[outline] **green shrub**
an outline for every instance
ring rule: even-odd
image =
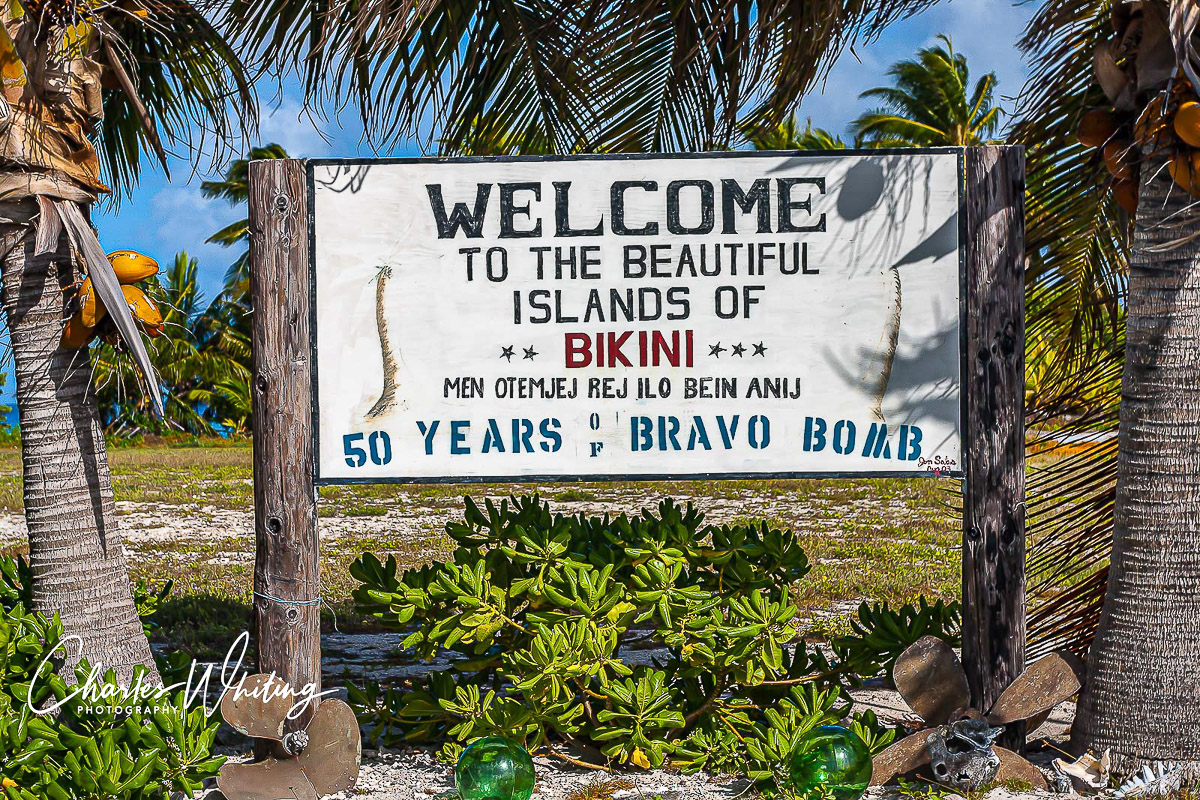
[[[397,563],[366,553],[350,567],[360,585],[353,594],[360,608],[386,626],[408,633],[402,645],[425,659],[448,654],[451,669],[430,674],[406,687],[351,686],[350,699],[371,737],[380,744],[444,739],[447,758],[475,737],[497,733],[569,759],[744,772],[771,786],[796,740],[813,727],[838,722],[851,725],[875,752],[890,743],[895,732],[882,730],[872,714],[852,715],[845,689],[861,678],[878,674],[902,639],[929,633],[948,636],[957,610],[943,606],[900,609],[864,605],[853,634],[834,640],[830,656],[798,637],[797,585],[811,568],[795,534],[767,525],[705,526],[700,512],[663,501],[655,515],[600,517],[554,515],[536,495],[479,507],[467,497],[464,520],[445,527],[457,546],[452,560],[397,574]],[[653,663],[630,664],[633,652],[658,647]],[[883,654],[866,644],[886,625]]]
[[[196,791],[204,778],[215,774],[225,758],[210,755],[220,718],[207,719],[201,707],[184,714],[184,690],[158,700],[146,699],[141,704],[155,707],[152,713],[125,713],[77,698],[63,702],[72,690],[56,671],[63,665],[60,658],[45,658],[58,647],[64,636],[61,622],[30,611],[29,571],[23,559],[0,558],[0,696],[0,786],[7,800],[65,800],[72,798],[111,800],[162,798],[171,790]],[[57,714],[35,715],[28,710],[27,699],[38,709],[62,702]],[[76,681],[83,684],[91,670],[85,660],[75,668]],[[114,683],[110,670],[103,682]]]

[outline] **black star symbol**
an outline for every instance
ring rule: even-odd
[[[721,353],[725,351],[728,348],[723,348],[719,342],[714,345],[710,345],[710,350],[709,355],[715,357],[719,358]]]
[[[740,342],[732,347],[732,355],[735,356],[742,357],[744,354],[746,348]]]
[[[505,359],[511,362],[511,360],[514,355],[514,346],[508,346],[506,347],[502,347],[502,352],[500,357]]]
[[[533,347],[523,347],[524,353],[524,360],[533,360],[538,354]]]
[[[752,355],[757,356],[761,356],[765,357],[765,353],[766,349],[765,345],[761,341],[757,344],[753,345],[754,350]]]

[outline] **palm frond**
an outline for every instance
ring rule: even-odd
[[[779,119],[851,43],[875,36],[887,23],[925,8],[932,0],[640,0],[606,4],[593,0],[490,0],[486,2],[415,2],[411,0],[339,0],[324,5],[291,0],[233,0],[220,22],[262,68],[298,77],[312,105],[356,106],[371,144],[384,147],[407,135],[436,128],[444,145],[471,142],[479,119],[488,119],[495,129],[517,133],[553,152],[685,150],[728,146],[744,120]]]
[[[857,141],[868,146],[964,146],[982,143],[995,132],[999,121],[999,109],[992,105],[996,78],[994,73],[985,74],[969,92],[970,74],[965,57],[955,52],[950,38],[944,35],[938,37],[942,44],[919,50],[915,59],[899,61],[888,70],[892,85],[873,88],[860,94],[860,98],[877,101],[880,106],[863,114],[851,124]]]
[[[811,119],[807,120],[804,129],[800,130],[798,118],[794,114],[781,123],[754,128],[745,127],[744,134],[754,149],[762,151],[771,150],[837,150],[846,148],[846,143],[838,136],[822,128],[813,127]]]
[[[245,157],[233,160],[228,166],[223,177],[219,180],[208,180],[201,183],[201,192],[204,197],[212,199],[223,199],[232,204],[244,203],[248,201],[249,193],[248,169],[250,160],[285,159],[290,156],[280,144],[273,143],[253,147]]]
[[[136,0],[127,7],[107,6],[100,30],[135,91],[136,100],[120,88],[104,90],[104,118],[100,121],[97,148],[102,166],[118,197],[134,188],[140,173],[142,155],[159,136],[168,148],[184,148],[191,154],[208,153],[216,164],[224,160],[227,146],[236,142],[257,124],[255,98],[251,80],[234,48],[206,17],[203,4],[160,0]],[[139,103],[152,121],[152,130],[143,124]]]

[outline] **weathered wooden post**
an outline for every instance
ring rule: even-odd
[[[316,505],[313,474],[310,341],[308,201],[304,160],[252,161],[249,170],[250,293],[252,302],[254,495],[255,503],[256,557],[254,579],[255,622],[259,672],[275,672],[297,689],[311,683],[320,688],[320,593]],[[314,708],[310,707],[293,728],[305,727]]]
[[[986,710],[1025,667],[1025,568],[1024,355],[1024,153],[1021,147],[988,146],[967,149],[964,158],[966,262],[966,326],[964,360],[964,441],[963,634],[962,658],[975,707]]]

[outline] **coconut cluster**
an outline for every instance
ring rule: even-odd
[[[1078,140],[1084,145],[1098,149],[1106,168],[1112,177],[1112,192],[1118,203],[1132,216],[1136,213],[1138,198],[1138,165],[1141,154],[1169,152],[1168,170],[1175,184],[1191,195],[1200,196],[1200,102],[1187,80],[1176,80],[1170,89],[1156,94],[1136,116],[1107,108],[1094,109],[1083,114],[1077,132]]]
[[[158,274],[158,263],[153,259],[136,251],[122,250],[109,254],[108,259],[118,279],[124,300],[140,330],[153,338],[164,333],[164,321],[158,306],[138,284]],[[82,281],[67,288],[67,308],[70,313],[62,331],[60,345],[65,348],[74,349],[85,347],[92,339],[100,337],[112,345],[117,345],[117,331],[107,314],[107,310],[97,293],[90,277],[84,277]]]

